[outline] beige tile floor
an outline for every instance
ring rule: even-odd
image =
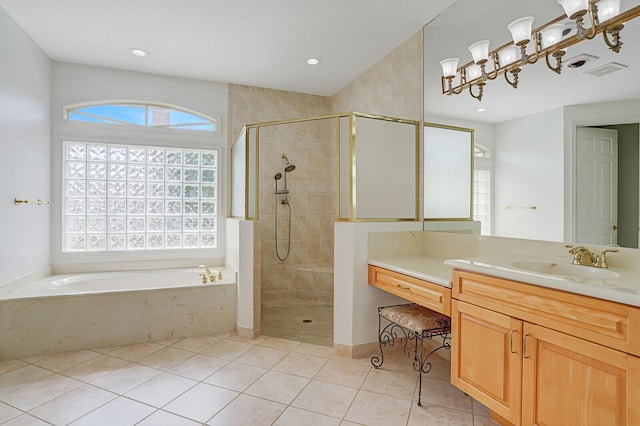
[[[368,359],[353,360],[333,356],[329,347],[264,336],[251,341],[227,334],[81,351],[5,361],[0,361],[0,424],[7,425],[167,425],[297,425],[463,425],[473,426],[493,424],[486,409],[448,383],[449,364],[436,356],[433,371],[424,379],[422,408],[416,405],[418,377],[401,353],[388,353],[381,369],[373,369]]]

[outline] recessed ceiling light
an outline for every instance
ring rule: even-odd
[[[145,50],[138,48],[130,48],[129,51],[134,55],[139,57],[143,57],[148,55],[148,51],[147,53]]]
[[[487,111],[487,108],[479,108],[478,107],[477,112],[483,112]]]
[[[311,57],[312,58],[308,58],[306,62],[310,65],[318,65],[320,63],[320,59],[319,58]]]

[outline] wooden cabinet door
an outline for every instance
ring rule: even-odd
[[[523,406],[522,425],[574,425],[589,426],[640,425],[640,358],[536,325],[524,323],[523,371]]]
[[[522,347],[522,321],[496,312],[453,299],[452,304],[452,332],[451,377],[452,384],[471,396],[503,418],[516,425],[520,424],[521,413]]]

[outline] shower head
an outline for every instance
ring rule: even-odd
[[[276,180],[276,181],[281,179],[282,177],[282,173],[280,172],[276,172],[274,176],[274,180]]]
[[[284,162],[284,171],[286,172],[290,172],[294,171],[296,167],[295,165],[290,163],[286,155],[287,154],[282,154],[282,156],[281,156]]]

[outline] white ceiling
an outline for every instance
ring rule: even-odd
[[[454,0],[127,0],[0,0],[0,5],[44,51],[53,60],[214,81],[227,82],[327,96],[334,94],[382,58],[454,2]],[[135,57],[128,50],[134,47],[145,49],[150,55],[144,58]],[[306,59],[312,56],[321,58],[320,65],[313,67],[306,64]]]

